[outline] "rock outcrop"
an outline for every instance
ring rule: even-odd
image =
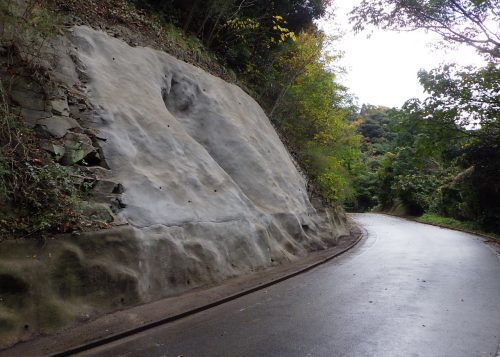
[[[91,106],[91,111],[77,109],[78,102],[68,106],[67,98],[58,98],[50,104],[51,115],[43,103],[27,106],[34,124],[62,142],[60,152],[61,158],[71,164],[91,155],[100,156],[92,169],[101,180],[94,189],[95,200],[112,208],[115,216],[115,228],[99,232],[64,236],[40,246],[33,242],[3,241],[0,253],[0,279],[2,298],[9,302],[0,306],[0,322],[6,327],[0,333],[14,341],[40,331],[46,331],[128,305],[150,301],[298,258],[312,251],[335,245],[339,237],[349,234],[345,216],[341,211],[311,203],[307,193],[306,183],[264,112],[254,100],[239,88],[164,53],[147,48],[131,47],[122,41],[86,27],[75,27],[59,53],[59,65],[56,75],[70,91],[79,92]],[[27,99],[19,94],[18,101]],[[78,150],[71,145],[79,142]]]

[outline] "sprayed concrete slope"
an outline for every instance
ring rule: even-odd
[[[48,331],[122,307],[150,301],[294,259],[311,251],[334,245],[340,236],[349,234],[344,214],[340,211],[311,204],[306,191],[306,183],[263,111],[256,102],[239,88],[164,53],[147,48],[129,46],[123,41],[86,27],[73,28],[67,46],[61,51],[58,77],[67,79],[67,87],[82,86],[95,111],[88,122],[80,122],[81,127],[98,131],[103,155],[107,166],[106,179],[121,185],[117,213],[128,225],[97,233],[89,233],[52,240],[41,246],[34,242],[4,242],[0,254],[0,278],[9,283],[12,303],[0,308],[0,320],[7,324],[8,343],[41,331]]]
[[[288,260],[309,250],[325,247],[346,231],[339,227],[320,226],[324,221],[318,217],[308,198],[304,181],[260,106],[238,87],[206,73],[200,69],[175,59],[167,54],[147,48],[133,48],[121,41],[85,27],[74,29],[74,42],[77,48],[77,55],[89,79],[90,97],[99,109],[97,126],[106,141],[102,146],[106,160],[115,177],[124,187],[122,216],[137,229],[146,249],[153,245],[153,253],[158,254],[157,244],[162,242],[164,271],[174,271],[165,282],[162,275],[160,285],[183,285],[206,281],[208,277],[218,280],[278,261]]]

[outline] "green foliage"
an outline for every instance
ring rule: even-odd
[[[17,116],[11,112],[7,102],[5,89],[0,81],[0,202],[0,238],[8,238],[27,235],[41,231],[59,229],[63,223],[77,218],[72,204],[78,195],[76,184],[69,171],[48,159],[46,154],[38,147],[34,133],[23,125]],[[22,1],[0,0],[0,44],[10,50],[10,58],[21,59],[29,70],[34,71],[36,66],[35,61],[40,58],[45,42],[59,30],[60,26],[59,20],[55,14],[45,6],[44,2],[35,0]]]
[[[498,65],[500,54],[500,34],[496,25],[500,20],[497,2],[491,1],[472,1],[460,0],[452,1],[392,0],[364,0],[353,10],[354,29],[359,31],[370,25],[393,30],[410,30],[423,29],[433,31],[442,36],[444,44],[466,44],[476,49],[489,63],[482,68],[464,67],[448,64],[430,71],[421,70],[417,76],[429,97],[424,101],[409,100],[401,111],[393,113],[391,127],[394,137],[382,158],[366,149],[364,154],[376,163],[371,166],[378,166],[379,185],[377,198],[381,207],[386,209],[402,200],[414,213],[433,212],[462,221],[474,221],[484,229],[500,233],[500,104],[500,71]],[[361,132],[370,140],[379,133],[372,126]]]
[[[414,100],[407,102],[403,109],[391,111],[389,127],[392,137],[382,155],[372,149],[373,130],[368,131],[371,136],[364,139],[363,154],[365,165],[377,170],[377,182],[368,179],[367,174],[368,169],[359,173],[355,181],[356,201],[350,205],[355,209],[369,209],[376,206],[388,210],[398,202],[402,202],[409,212],[415,215],[431,212],[463,221],[473,221],[486,230],[496,232],[500,231],[500,185],[500,141],[497,114],[483,102],[482,113],[475,112],[476,118],[481,117],[480,127],[470,128],[470,117],[465,118],[459,114],[460,105],[451,103],[448,109],[435,104],[445,97],[452,101],[453,96],[443,93],[453,93],[451,82],[435,91],[433,96],[423,103]],[[476,96],[480,91],[480,87],[476,86]],[[461,92],[467,94],[467,87]],[[495,106],[496,102],[492,100],[491,105]],[[369,200],[373,196],[377,200]],[[370,202],[367,208],[366,202]]]
[[[370,144],[383,143],[391,139],[393,135],[389,127],[391,121],[390,118],[391,109],[384,107],[379,107],[368,105],[362,105],[359,117],[360,123],[358,126],[357,131],[362,135],[365,140],[364,141]]]
[[[500,114],[500,70],[496,64],[490,63],[484,67],[476,68],[471,66],[463,68],[456,65],[445,65],[430,71],[421,70],[418,75],[420,82],[429,96],[419,108],[414,108],[413,111],[419,111],[423,117],[430,117],[444,125],[450,125],[465,132],[468,128],[482,128],[476,133],[485,134],[491,130],[498,130],[500,126],[498,122]],[[466,135],[472,135],[469,131]]]
[[[303,164],[306,168],[308,173],[319,187],[324,197],[334,202],[342,201],[348,198],[352,195],[351,178],[350,172],[343,164],[337,152],[333,149],[315,142],[310,142],[303,150],[300,154]]]
[[[417,0],[364,0],[353,10],[351,20],[355,21],[354,30],[361,31],[368,25],[374,25],[383,29],[400,30],[410,30],[423,29],[432,31],[440,35],[446,44],[464,43],[475,48],[481,53],[493,57],[500,57],[500,35],[497,25],[500,21],[498,2],[491,0],[481,0],[477,1],[463,0],[446,1],[438,0],[431,1]]]
[[[458,219],[477,221],[485,230],[500,231],[500,122],[500,71],[496,65],[490,64],[482,68],[459,68],[455,66],[444,66],[429,72],[421,72],[418,77],[430,96],[424,103],[415,103],[407,107],[408,115],[421,118],[420,123],[435,130],[424,132],[420,141],[423,147],[433,147],[434,151],[441,154],[441,160],[454,164],[460,174],[440,191],[440,204],[436,204],[436,211]]]
[[[348,122],[348,118],[351,112],[346,89],[336,82],[335,74],[331,71],[329,66],[334,57],[324,55],[322,47],[325,43],[325,36],[321,33],[303,33],[298,36],[297,41],[293,46],[294,52],[287,56],[281,58],[281,63],[286,69],[290,85],[282,87],[283,95],[276,104],[273,119],[297,153],[300,161],[308,173],[319,187],[325,197],[333,201],[343,201],[353,194],[351,183],[353,172],[357,168],[359,160],[359,137],[355,132],[355,124]]]
[[[313,21],[324,15],[330,0],[280,0],[271,2],[262,0],[210,0],[206,1],[196,0],[134,0],[138,5],[152,8],[164,17],[166,21],[181,27],[184,33],[196,36],[205,47],[215,52],[218,59],[224,63],[234,71],[249,89],[259,97],[265,99],[273,95],[277,96],[278,92],[271,93],[267,91],[269,80],[275,84],[280,74],[275,65],[280,53],[287,53],[286,48],[290,42],[294,42],[298,33],[315,29]]]
[[[419,172],[412,172],[396,176],[393,184],[393,188],[397,197],[408,207],[411,213],[418,215],[428,210],[431,204],[435,191],[441,182],[433,175],[423,174]]]
[[[481,232],[481,227],[477,223],[466,221],[460,221],[453,218],[441,216],[436,214],[427,213],[416,219],[420,222],[424,223],[428,223],[444,227],[461,230],[476,232]]]
[[[361,161],[358,165],[352,182],[354,194],[345,204],[347,209],[351,211],[366,211],[386,202],[390,201],[380,190],[379,174],[376,172],[384,169],[381,168],[383,161],[381,157],[392,148],[391,142],[394,136],[392,129],[392,122],[391,117],[394,111],[384,107],[379,107],[368,105],[363,105],[359,113],[352,116],[351,120],[356,127],[356,132],[361,135]],[[390,188],[392,181],[386,185]]]
[[[361,166],[354,177],[352,185],[353,187],[353,193],[350,199],[345,202],[346,209],[350,211],[361,212],[367,211],[376,207],[379,203],[379,196],[378,198],[379,190],[379,184],[377,172],[369,169],[365,166]]]
[[[24,167],[16,167],[5,177],[8,181],[19,180],[14,189],[10,190],[8,197],[2,197],[4,201],[9,202],[19,214],[15,221],[5,222],[4,233],[15,235],[22,234],[29,234],[46,230],[56,230],[61,228],[63,223],[79,219],[74,210],[75,201],[79,193],[74,179],[70,174],[67,169],[55,163],[51,163],[41,166],[36,166],[26,162]]]
[[[392,139],[384,154],[376,156],[376,164],[372,166],[377,168],[379,182],[377,198],[379,207],[389,210],[396,201],[403,203],[409,212],[415,215],[419,215],[426,211],[437,209],[436,192],[442,186],[449,183],[457,172],[455,166],[456,160],[452,160],[449,154],[445,161],[443,150],[451,149],[450,145],[439,145],[435,140],[438,135],[433,121],[427,121],[411,112],[406,107],[401,111],[392,111],[390,116],[391,120],[389,127],[392,132]]]
[[[157,20],[159,21],[156,25],[159,31],[163,31],[165,35],[165,39],[171,47],[176,48],[178,52],[177,55],[182,56],[184,53],[192,61],[199,63],[214,63],[216,60],[214,54],[208,51],[198,37],[187,34],[177,27],[169,23],[166,23],[162,20]]]
[[[339,165],[336,170],[331,168],[319,174],[317,178],[317,182],[321,189],[324,197],[332,202],[341,202],[352,195],[352,190],[348,181],[349,177],[344,173]]]

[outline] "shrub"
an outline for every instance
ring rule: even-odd
[[[0,225],[0,238],[8,238],[29,235],[37,232],[51,230],[61,230],[65,223],[78,220],[75,206],[80,192],[79,187],[81,180],[77,180],[68,169],[54,162],[39,147],[33,132],[22,125],[18,117],[12,113],[6,100],[6,95],[0,80]]]

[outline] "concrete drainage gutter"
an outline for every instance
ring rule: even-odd
[[[83,352],[183,318],[206,310],[275,284],[303,273],[327,262],[353,248],[367,234],[359,231],[342,239],[338,245],[327,250],[313,253],[303,259],[289,264],[268,269],[246,276],[238,277],[225,282],[224,284],[206,289],[199,289],[180,296],[163,299],[152,303],[135,307],[100,317],[92,321],[69,329],[58,334],[43,337],[18,344],[9,349],[0,352],[2,354],[17,356],[24,355],[67,356]]]

